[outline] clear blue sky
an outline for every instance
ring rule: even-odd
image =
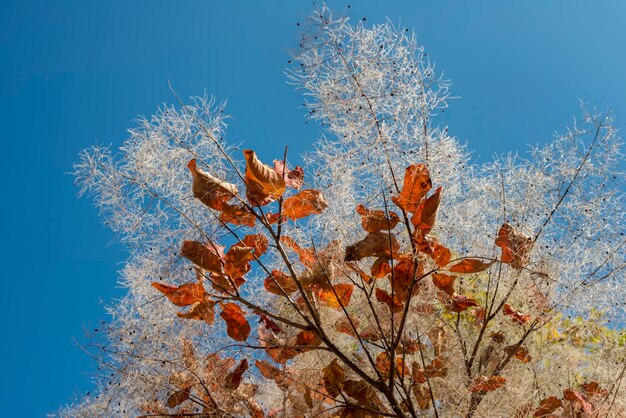
[[[0,300],[3,341],[0,345],[2,364],[0,416],[41,416],[88,389],[95,365],[71,340],[84,341],[84,331],[106,316],[103,306],[122,294],[116,283],[116,272],[126,256],[112,233],[104,228],[87,199],[78,200],[70,172],[80,150],[98,142],[119,145],[136,114],[150,115],[162,101],[174,101],[166,82],[171,79],[182,97],[206,92],[229,101],[230,139],[269,153],[289,143],[291,154],[303,152],[318,136],[318,127],[304,124],[300,95],[286,84],[282,71],[298,36],[296,23],[312,9],[309,0],[257,1],[147,1],[3,0],[0,15],[0,122],[3,199],[0,219],[4,219]],[[354,1],[347,14],[379,23],[386,17],[416,30],[431,57],[452,81],[455,99],[445,117],[451,133],[468,142],[480,161],[490,157],[492,153],[526,149],[526,144],[544,141],[568,124],[578,111],[578,97],[615,110],[618,122],[626,122],[626,4],[623,0],[497,1],[466,1],[420,0],[392,1]],[[329,4],[340,13],[349,2],[332,0]]]

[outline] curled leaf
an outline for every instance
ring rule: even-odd
[[[283,215],[293,220],[300,219],[315,214],[320,214],[328,205],[322,195],[318,190],[306,189],[293,196],[290,197],[284,200],[283,205]]]
[[[525,314],[512,308],[509,304],[504,304],[503,309],[503,313],[508,316],[510,317],[519,324],[522,325],[528,322],[531,318],[529,314]]]
[[[187,306],[204,301],[205,291],[201,283],[195,282],[187,283],[180,286],[176,286],[155,282],[154,281],[151,285],[162,293],[174,304],[178,306]]]
[[[587,414],[593,414],[593,405],[589,401],[585,395],[580,392],[576,390],[568,389],[563,390],[563,399],[571,402],[580,410],[581,410]]]
[[[187,387],[172,394],[168,397],[167,402],[168,407],[173,408],[179,405],[190,398],[190,389],[191,388]]]
[[[398,196],[392,196],[392,201],[398,206],[409,212],[415,212],[417,209],[421,200],[432,187],[432,182],[428,170],[424,164],[415,164],[406,168],[403,187]]]
[[[246,161],[245,181],[247,198],[251,205],[256,206],[263,206],[279,198],[284,193],[286,186],[284,178],[270,167],[259,160],[253,150],[243,150]]]
[[[369,233],[365,238],[358,242],[347,247],[345,251],[345,261],[353,261],[372,256],[377,257],[382,257],[393,258],[394,254],[397,254],[400,248],[398,241],[394,235],[386,232],[379,232],[375,233]]]
[[[203,244],[196,241],[184,241],[180,252],[182,257],[186,258],[201,268],[212,272],[221,273],[223,270],[223,247],[213,243]]]
[[[268,278],[266,278],[264,282],[264,286],[268,292],[281,296],[284,296],[285,293],[290,294],[298,290],[298,288],[294,280],[288,275],[278,270],[273,270]]]
[[[442,188],[438,187],[435,192],[421,203],[412,218],[412,224],[425,235],[428,234],[435,224],[437,213],[441,197],[441,192]]]
[[[254,248],[237,245],[233,245],[226,254],[224,258],[224,271],[233,279],[242,278],[251,268],[249,262],[253,260],[254,256],[253,254]]]
[[[378,232],[384,230],[393,230],[400,221],[399,216],[393,212],[389,212],[389,218],[383,210],[370,210],[360,203],[356,209],[357,213],[361,216],[362,228],[368,232]]]
[[[227,325],[227,333],[234,341],[245,341],[249,336],[251,329],[249,323],[244,315],[244,311],[235,303],[226,303],[220,315]]]
[[[283,161],[278,160],[274,160],[274,171],[284,178],[286,186],[299,190],[302,186],[304,182],[304,172],[301,166],[297,166],[292,170],[288,170],[288,168],[284,165]]]
[[[469,298],[465,296],[461,295],[454,295],[446,299],[445,302],[446,306],[450,311],[459,313],[464,311],[473,306],[479,306],[475,299]]]
[[[533,245],[533,240],[528,236],[520,232],[514,230],[510,224],[504,223],[499,230],[495,242],[497,246],[501,247],[502,252],[501,261],[509,264],[516,269],[520,269],[526,266],[529,260],[529,254]]]
[[[322,379],[324,386],[326,390],[329,394],[333,398],[337,396],[341,393],[341,384],[345,381],[346,377],[345,370],[338,363],[336,357],[331,363],[322,369],[322,373],[323,375]]]
[[[214,321],[215,316],[213,308],[214,308],[215,302],[209,300],[205,300],[194,305],[185,313],[181,312],[177,312],[177,316],[181,318],[197,320],[204,320],[208,325],[212,325]]]
[[[191,159],[187,165],[193,177],[192,189],[193,195],[208,207],[217,210],[222,210],[229,200],[231,200],[238,192],[236,185],[228,183],[212,176],[208,173],[198,168],[196,159]]]
[[[484,262],[480,260],[476,259],[466,258],[448,268],[448,271],[455,273],[467,274],[472,273],[476,273],[484,270],[490,267],[494,262]]]
[[[400,299],[395,295],[393,297],[384,290],[376,287],[375,292],[375,296],[378,301],[385,304],[394,312],[398,312],[402,311],[404,305]]]

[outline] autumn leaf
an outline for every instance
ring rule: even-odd
[[[386,257],[380,257],[372,264],[371,271],[371,275],[375,278],[382,278],[391,273],[391,268],[388,261]]]
[[[255,225],[256,218],[252,212],[242,205],[224,205],[223,210],[219,216],[219,220],[225,223],[231,223],[235,225],[242,225],[252,227]]]
[[[318,299],[328,306],[332,308],[339,309],[345,308],[350,302],[350,301],[354,286],[351,284],[335,284],[330,289],[326,288],[321,288],[317,291],[317,295]]]
[[[263,360],[255,360],[255,364],[262,376],[269,380],[275,380],[281,376],[282,374],[281,370],[267,361]]]
[[[380,373],[383,378],[386,379],[390,376],[391,370],[391,366],[390,357],[387,352],[383,351],[376,357],[375,362],[375,367]]]
[[[428,234],[435,224],[437,213],[441,197],[441,193],[442,187],[438,187],[435,192],[421,203],[412,218],[412,224],[425,235]]]
[[[335,330],[337,331],[356,338],[357,336],[352,326],[354,325],[354,328],[358,328],[359,322],[356,318],[352,318],[348,319],[348,318],[344,316],[339,319],[335,322]],[[353,322],[351,326],[350,320]]]
[[[454,292],[454,283],[456,276],[447,275],[442,273],[432,273],[432,281],[434,285],[439,289],[443,291],[450,296],[453,296]]]
[[[278,270],[273,270],[268,278],[265,279],[264,284],[265,289],[269,292],[284,297],[285,293],[290,294],[298,290],[298,288],[294,280],[288,275]]]
[[[241,382],[243,373],[248,369],[248,363],[246,359],[242,359],[236,368],[231,372],[226,375],[224,381],[224,387],[229,390],[234,390],[238,388]]]
[[[233,245],[226,254],[224,258],[224,270],[232,279],[241,278],[251,269],[249,262],[254,260],[254,248],[250,247],[245,247],[237,245]]]
[[[529,261],[529,254],[533,245],[533,240],[528,236],[520,232],[514,230],[510,224],[504,223],[499,230],[495,243],[497,246],[501,247],[502,252],[501,261],[509,264],[516,269],[520,269],[526,266]]]
[[[246,161],[245,181],[247,198],[251,205],[256,206],[263,206],[277,199],[284,193],[286,186],[284,178],[275,171],[274,169],[263,163],[258,159],[254,151],[250,150],[243,150]]]
[[[213,308],[216,302],[208,300],[204,300],[193,305],[186,313],[182,312],[178,312],[177,316],[181,318],[197,320],[204,320],[208,325],[212,325],[214,321],[215,316]]]
[[[320,345],[322,341],[318,334],[312,331],[304,330],[296,335],[295,341],[294,345],[298,346],[301,353],[302,352],[307,351],[311,349]]]
[[[470,391],[474,393],[477,392],[487,392],[495,390],[504,385],[506,381],[505,377],[499,376],[479,376],[474,378],[470,387]]]
[[[346,247],[345,254],[345,261],[355,261],[363,258],[372,256],[377,257],[382,257],[393,258],[393,255],[398,253],[400,246],[396,237],[392,234],[384,232],[378,232],[376,233],[370,233],[363,239],[354,244]]]
[[[273,167],[274,171],[284,178],[286,186],[299,190],[302,186],[304,182],[304,172],[301,166],[297,166],[292,170],[288,170],[288,169],[281,160],[274,160],[274,165]]]
[[[590,403],[585,395],[576,390],[570,389],[565,389],[563,392],[563,399],[571,402],[575,404],[578,409],[582,409],[586,414],[592,414],[593,410],[592,404]]]
[[[201,283],[197,282],[192,282],[184,284],[180,286],[176,286],[155,282],[154,281],[151,285],[162,293],[174,304],[178,306],[188,306],[203,301],[205,296],[205,290]]]
[[[357,212],[361,217],[362,228],[368,232],[378,232],[384,230],[393,230],[400,221],[399,216],[393,212],[388,212],[389,218],[383,210],[370,210],[360,203],[356,209]]]
[[[341,392],[341,384],[346,380],[345,370],[338,363],[336,357],[331,363],[322,369],[322,373],[323,375],[322,380],[325,388],[329,395],[333,398],[337,397]]]
[[[353,262],[349,262],[345,264],[347,265],[346,266],[358,274],[365,283],[371,283],[373,278],[360,268],[354,263]]]
[[[288,236],[281,236],[281,242],[285,244],[289,248],[295,252],[299,257],[300,262],[305,266],[310,268],[317,264],[317,259],[315,255],[315,250],[308,248],[303,248],[298,245],[294,239]]]
[[[284,333],[281,327],[273,320],[268,316],[262,313],[259,313],[259,323],[264,325],[266,329],[270,330],[271,331],[276,334],[280,333]]]
[[[418,384],[414,384],[412,387],[413,393],[417,401],[420,410],[426,410],[430,408],[431,399],[429,391],[427,386]]]
[[[463,295],[453,295],[453,296],[445,299],[446,309],[447,307],[450,311],[459,313],[464,311],[473,306],[479,306],[475,299],[467,297]]]
[[[398,206],[409,212],[415,212],[417,209],[422,198],[431,189],[432,184],[428,170],[424,164],[415,164],[406,168],[403,187],[398,196],[392,196],[392,201]]]
[[[203,244],[196,241],[184,241],[180,252],[182,257],[186,258],[201,268],[212,272],[221,273],[223,270],[223,247],[214,243]]]
[[[527,363],[531,361],[532,358],[529,353],[527,348],[515,344],[505,347],[506,354],[512,354],[514,358],[515,358],[523,363]]]
[[[315,214],[320,214],[328,205],[319,191],[311,189],[306,189],[293,196],[290,197],[284,200],[283,205],[283,215],[293,220],[300,219]]]
[[[267,251],[268,247],[268,239],[264,235],[260,234],[251,234],[246,236],[240,241],[242,242],[235,245],[239,245],[254,248],[254,255],[259,258]]]
[[[394,312],[398,312],[402,311],[404,305],[401,301],[395,294],[393,298],[384,290],[376,287],[375,292],[375,296],[378,301],[385,304]]]
[[[528,322],[531,318],[529,314],[525,314],[512,308],[509,304],[504,304],[503,307],[503,313],[508,316],[510,317],[519,324],[522,325]]]
[[[220,315],[226,323],[227,327],[227,333],[234,341],[245,341],[249,336],[251,329],[249,324],[244,315],[244,311],[235,303],[226,303]]]
[[[168,397],[167,402],[168,407],[173,408],[179,405],[190,398],[190,388],[185,388],[176,392],[175,392]]]
[[[533,414],[534,417],[545,417],[551,414],[555,411],[562,406],[562,401],[558,397],[552,396],[541,401],[538,407]]]
[[[370,408],[376,407],[380,403],[377,396],[375,389],[373,389],[371,385],[361,380],[347,380],[342,383],[343,392],[350,397],[358,401],[363,406]]]
[[[455,264],[449,267],[448,266],[448,271],[455,273],[467,274],[470,273],[476,273],[484,270],[490,267],[494,262],[484,262],[480,260],[476,259],[466,258]]]
[[[607,395],[608,393],[606,389],[604,389],[600,388],[599,383],[594,381],[584,384],[581,385],[581,386],[585,393],[590,397],[599,397],[599,396],[603,397]]]
[[[192,175],[193,180],[192,185],[192,189],[193,195],[208,207],[219,211],[223,209],[224,205],[235,196],[238,192],[236,185],[228,183],[217,178],[202,170],[197,167],[196,159],[191,159],[187,165]]]
[[[247,281],[243,277],[235,278],[234,279],[227,275],[223,273],[210,273],[209,278],[213,288],[217,291],[224,294],[231,294],[243,284]]]
[[[441,377],[445,377],[448,372],[448,367],[443,358],[439,357],[435,357],[430,363],[424,370],[424,375],[428,378]]]

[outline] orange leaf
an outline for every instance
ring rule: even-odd
[[[434,262],[440,267],[444,267],[449,264],[451,257],[451,251],[446,247],[438,242],[437,240],[433,240],[432,245],[432,251],[430,255]]]
[[[409,212],[415,212],[417,209],[422,198],[431,189],[432,184],[428,170],[424,164],[415,164],[406,168],[403,187],[398,196],[392,196],[392,201],[398,206]]]
[[[238,191],[236,185],[225,182],[212,176],[208,173],[197,168],[196,159],[191,159],[187,165],[193,177],[192,189],[193,195],[208,207],[217,210],[222,210],[225,204],[235,196]]]
[[[251,205],[256,206],[263,206],[279,198],[284,193],[286,186],[284,178],[270,167],[259,160],[253,150],[243,150],[246,161],[245,181],[247,198]]]
[[[278,160],[274,160],[274,171],[284,178],[286,186],[299,190],[302,186],[304,182],[304,172],[301,166],[296,166],[294,170],[289,171],[282,161]]]
[[[607,390],[600,388],[599,383],[594,381],[584,384],[582,384],[582,387],[585,393],[590,397],[602,396],[603,397],[607,395],[608,394]]]
[[[181,250],[181,256],[189,260],[198,266],[204,269],[212,272],[221,273],[223,268],[223,247],[213,243],[209,243],[205,245],[196,241],[184,241]]]
[[[188,399],[189,399],[190,395],[190,388],[185,388],[176,392],[175,392],[168,397],[167,403],[168,407],[173,408],[179,405]]]
[[[379,404],[378,396],[372,386],[363,381],[359,380],[347,380],[342,383],[342,388],[346,395],[351,397],[358,401],[361,405],[366,407],[371,408]]]
[[[243,225],[253,227],[255,224],[256,219],[253,213],[252,213],[242,205],[224,205],[223,211],[220,213],[219,218],[221,222],[227,223],[231,223],[235,225]]]
[[[359,274],[361,278],[365,283],[369,283],[372,281],[372,277],[360,268],[354,263],[350,262],[346,263],[347,267]]]
[[[290,294],[298,290],[298,288],[296,284],[292,278],[286,274],[278,270],[273,270],[270,276],[264,280],[264,286],[268,292],[274,294],[281,296],[284,296],[283,290],[286,294]]]
[[[238,388],[241,382],[243,373],[248,369],[248,363],[246,359],[242,359],[236,368],[225,376],[224,387],[229,390],[234,390]]]
[[[328,205],[319,191],[311,189],[306,189],[293,196],[290,197],[284,200],[283,205],[283,215],[293,220],[300,219],[315,214],[320,214]]]
[[[448,269],[450,272],[466,274],[467,273],[476,273],[484,270],[490,267],[494,263],[490,262],[484,262],[480,260],[467,258],[449,267]]]
[[[389,216],[388,218],[383,210],[370,210],[360,203],[356,209],[357,213],[361,216],[362,228],[368,232],[378,232],[382,230],[392,230],[400,221],[399,216],[393,212],[389,212]]]
[[[588,400],[585,395],[575,390],[569,389],[563,390],[563,399],[574,403],[578,408],[583,410],[587,414],[592,414],[593,410],[593,406]]]
[[[226,303],[220,315],[226,323],[227,327],[227,333],[234,341],[245,341],[249,336],[251,329],[249,324],[244,315],[244,311],[235,303]]]
[[[335,322],[335,330],[339,332],[343,333],[356,338],[357,336],[351,324],[347,317],[343,317]],[[358,328],[360,322],[355,318],[350,318],[355,328]]]
[[[533,417],[543,417],[547,416],[551,414],[555,411],[562,406],[562,402],[559,398],[552,396],[541,401],[538,407],[534,412]]]
[[[388,261],[385,257],[379,257],[373,264],[371,268],[371,275],[376,278],[382,278],[391,273],[391,268]]]
[[[495,390],[504,385],[506,381],[505,377],[499,376],[479,376],[474,379],[470,388],[470,392],[487,392]]]
[[[255,360],[255,364],[258,369],[263,377],[270,380],[275,380],[281,376],[282,376],[281,370],[267,361],[261,360]]]
[[[515,231],[511,225],[507,223],[504,223],[499,230],[498,235],[495,241],[496,245],[502,248],[501,262],[508,263],[515,269],[520,269],[527,265],[529,260],[529,252],[531,251],[533,244],[532,238],[520,232]]]
[[[424,234],[428,234],[435,224],[438,208],[440,201],[442,188],[438,187],[435,192],[421,203],[412,218],[412,224]]]
[[[384,232],[378,232],[376,233],[369,233],[365,238],[358,242],[347,247],[345,251],[345,261],[353,261],[372,256],[377,257],[382,257],[393,258],[393,254],[397,254],[400,248],[400,246],[395,236],[392,234]]]
[[[322,379],[325,388],[329,395],[333,398],[337,397],[341,392],[341,384],[346,380],[345,370],[338,363],[335,357],[330,364],[322,369],[323,376]]]
[[[402,311],[403,307],[403,303],[401,301],[395,294],[393,298],[384,290],[376,287],[375,292],[375,296],[378,301],[387,305],[394,312],[398,312]]]
[[[510,354],[512,353],[514,357],[523,363],[527,363],[531,361],[532,357],[530,356],[528,351],[527,348],[521,346],[517,346],[517,344],[515,344],[505,347],[505,351]]]
[[[197,320],[204,320],[208,325],[212,325],[214,321],[215,316],[213,308],[216,302],[208,300],[205,300],[194,305],[185,313],[183,312],[178,312],[177,316],[181,318]]]
[[[156,282],[150,284],[162,293],[174,304],[178,306],[188,306],[203,301],[205,296],[205,290],[201,283],[193,282],[187,283],[180,286],[174,286]]]
[[[286,236],[281,236],[281,242],[283,243],[297,254],[298,254],[300,262],[307,267],[312,267],[316,265],[317,261],[314,250],[309,248],[303,248],[298,245],[295,240],[290,237]]]
[[[467,297],[462,295],[455,295],[446,299],[446,306],[450,311],[459,313],[464,311],[473,306],[478,306],[476,300]]]
[[[387,352],[382,351],[376,358],[375,363],[375,368],[379,371],[383,378],[388,378],[391,372],[391,367],[390,358]]]
[[[317,297],[328,306],[332,308],[338,309],[345,308],[350,302],[350,301],[354,286],[351,284],[336,284],[329,289],[325,288],[320,288],[317,293]]]
[[[433,284],[439,289],[443,291],[450,296],[453,296],[454,292],[454,282],[457,276],[453,276],[440,273],[433,273],[432,278]]]
[[[504,304],[503,309],[503,313],[506,315],[510,317],[519,324],[522,325],[528,322],[531,318],[529,314],[525,314],[512,308],[509,304]]]
[[[426,410],[430,408],[431,399],[429,391],[427,386],[416,384],[412,386],[413,392],[418,404],[418,407],[422,410]]]
[[[264,235],[260,234],[250,234],[252,235],[247,235],[242,239],[243,246],[251,247],[254,248],[254,255],[258,258],[262,256],[266,252],[268,248],[268,239]]]
[[[241,277],[233,279],[229,276],[223,273],[210,273],[209,278],[211,282],[213,289],[221,293],[227,294],[235,292],[235,287],[238,288],[244,283],[245,283],[245,279]]]
[[[226,254],[224,258],[224,271],[233,279],[242,278],[251,268],[249,262],[255,259],[253,254],[254,248],[237,245],[233,245]]]
[[[440,377],[445,377],[448,372],[448,368],[444,361],[441,357],[435,357],[428,366],[426,366],[424,373],[427,378]]]

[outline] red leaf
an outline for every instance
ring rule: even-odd
[[[448,298],[445,301],[446,306],[450,311],[459,313],[464,311],[473,306],[478,306],[476,300],[462,295],[455,295]]]
[[[382,257],[391,258],[398,253],[400,246],[395,236],[392,234],[384,232],[378,232],[376,233],[369,233],[365,238],[358,242],[347,247],[345,251],[345,261],[353,261],[372,256],[377,257]]]
[[[345,370],[338,363],[335,357],[330,364],[322,369],[323,376],[322,379],[325,388],[329,395],[333,398],[337,397],[341,392],[341,384],[346,380]]]
[[[480,260],[467,258],[449,267],[448,271],[456,273],[461,273],[465,274],[470,273],[476,273],[484,270],[490,267],[494,262],[484,262]]]
[[[220,315],[226,323],[227,327],[227,333],[234,341],[245,341],[249,336],[251,329],[249,324],[244,315],[244,311],[235,303],[226,303]]]
[[[185,306],[204,301],[205,291],[201,283],[196,282],[192,282],[179,286],[175,286],[154,282],[150,284],[162,293],[174,304],[178,306]]]
[[[245,181],[247,198],[251,205],[256,206],[263,206],[279,198],[284,193],[286,186],[284,178],[267,165],[258,160],[254,151],[250,150],[243,150],[246,161]]]
[[[189,260],[198,266],[205,270],[213,272],[220,273],[223,271],[223,247],[213,243],[209,243],[205,245],[196,241],[184,241],[181,248],[181,256]]]
[[[319,191],[311,189],[306,189],[293,196],[290,197],[284,200],[283,205],[283,214],[284,216],[293,220],[300,219],[315,214],[320,214],[328,205]]]
[[[499,376],[479,376],[474,379],[470,388],[470,392],[487,392],[495,390],[504,385],[506,381],[505,377]]]
[[[283,333],[282,329],[276,322],[266,315],[260,312],[259,317],[259,322],[263,324],[265,328],[277,334],[279,333]]]
[[[453,276],[440,273],[433,273],[432,278],[433,284],[439,289],[443,291],[450,296],[453,296],[454,292],[454,282],[457,276]]]
[[[417,209],[422,198],[431,189],[432,184],[428,170],[424,164],[415,164],[406,168],[403,187],[398,196],[392,196],[392,201],[398,206],[409,212],[415,212]]]
[[[224,387],[229,390],[234,390],[238,388],[241,382],[243,373],[248,369],[248,363],[246,359],[242,359],[239,364],[232,372],[228,373],[225,377],[224,383]]]
[[[602,396],[603,397],[607,395],[608,394],[607,390],[600,388],[599,383],[594,381],[581,385],[586,394],[590,397]]]
[[[528,322],[531,318],[529,314],[525,314],[512,308],[509,304],[504,304],[503,309],[503,313],[506,315],[510,317],[519,324],[522,325]]]
[[[370,210],[360,203],[356,209],[357,213],[361,216],[362,228],[368,232],[379,232],[383,230],[392,230],[400,221],[399,216],[393,212],[388,212],[389,218],[383,210]]]
[[[214,177],[208,173],[197,168],[196,159],[191,159],[187,165],[193,177],[192,189],[193,195],[208,207],[217,210],[222,210],[225,204],[235,196],[238,191],[236,186]]]
[[[264,235],[260,234],[251,234],[245,236],[242,241],[243,246],[250,247],[254,248],[254,255],[259,258],[267,251],[268,247],[268,239]],[[236,244],[241,246],[241,243]]]

